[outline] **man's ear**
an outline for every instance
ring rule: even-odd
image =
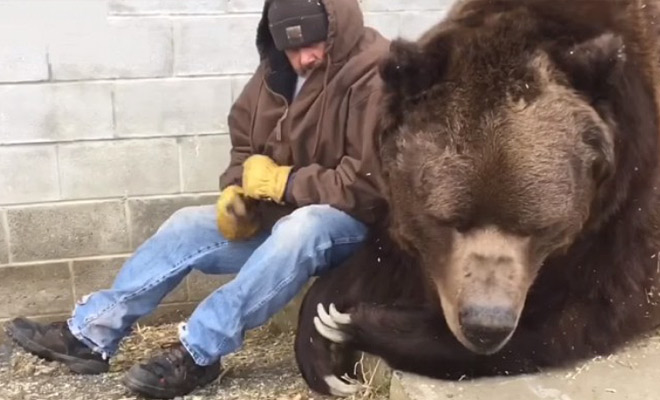
[[[444,37],[426,44],[423,48],[417,43],[401,39],[393,40],[390,46],[390,54],[380,63],[379,72],[385,84],[385,89],[391,93],[406,97],[414,97],[435,84],[441,79],[446,69],[449,53],[449,43]]]
[[[626,53],[623,39],[619,36],[612,33],[606,33],[573,46],[556,54],[557,62],[567,75],[573,86],[594,100],[607,96],[607,91],[617,79],[622,76],[624,66],[626,62]]]

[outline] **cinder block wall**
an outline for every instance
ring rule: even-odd
[[[227,112],[256,65],[255,32],[264,0],[0,0],[0,322],[19,315],[50,320],[67,317],[76,299],[92,291],[109,286],[124,260],[174,211],[187,205],[212,204],[217,196],[218,176],[228,162]],[[367,24],[375,27],[388,37],[402,36],[413,38],[444,15],[451,0],[361,0]],[[211,278],[194,273],[165,300],[158,313],[186,312],[229,277]]]

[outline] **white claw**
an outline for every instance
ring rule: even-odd
[[[329,327],[336,329],[340,329],[339,325],[333,321],[333,316],[331,316],[332,312],[332,307],[330,310],[330,314],[327,313],[325,309],[321,303],[320,302],[317,306],[317,313],[322,322]]]
[[[337,311],[336,307],[332,303],[329,307],[329,313],[321,303],[317,304],[317,316],[315,316],[313,321],[317,331],[328,340],[337,343],[344,343],[350,338],[342,329],[341,327],[351,323],[351,318],[349,314],[343,314]]]
[[[328,326],[324,324],[318,316],[315,316],[313,320],[316,329],[322,336],[331,341],[337,343],[341,343],[345,342],[348,338],[346,334],[337,329]]]
[[[352,384],[346,383],[339,378],[333,375],[328,375],[324,379],[330,390],[331,394],[335,396],[346,397],[354,394],[358,392],[361,387],[357,384]]]
[[[329,313],[336,323],[346,325],[351,323],[351,318],[350,314],[346,313],[341,313],[336,309],[335,305],[331,303],[329,307]]]

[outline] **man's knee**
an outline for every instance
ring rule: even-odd
[[[215,207],[211,205],[206,205],[204,206],[192,206],[184,207],[176,211],[162,224],[158,230],[160,232],[167,230],[185,231],[186,230],[198,230],[210,224],[215,224]]]
[[[366,228],[363,228],[361,223],[349,215],[337,209],[327,205],[311,205],[296,209],[289,215],[277,222],[273,229],[273,234],[276,235],[282,234],[289,242],[296,243],[326,241],[334,241],[336,237],[355,236],[357,240],[366,233]]]

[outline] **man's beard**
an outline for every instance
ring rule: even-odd
[[[312,65],[301,69],[298,73],[298,75],[304,78],[308,78],[314,70],[324,67],[325,63],[324,61],[320,61]]]

